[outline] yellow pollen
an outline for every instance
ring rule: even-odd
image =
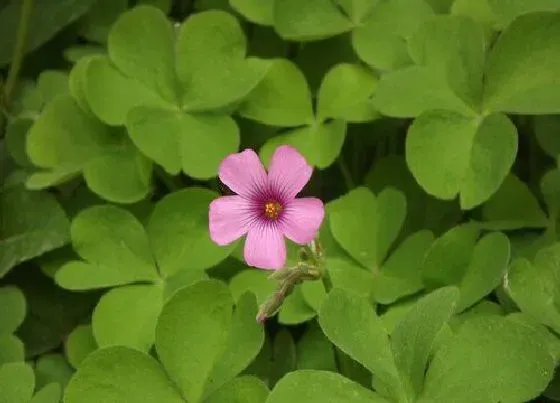
[[[270,201],[265,203],[264,208],[264,213],[267,218],[274,220],[278,218],[282,210],[282,206],[277,202],[274,201]]]

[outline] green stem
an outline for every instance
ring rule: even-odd
[[[352,190],[355,186],[350,170],[342,155],[339,155],[338,159],[337,160],[342,174],[347,187],[348,187],[348,190]]]
[[[25,53],[25,49],[29,27],[30,18],[33,8],[34,0],[22,0],[22,4],[16,40],[11,64],[4,90],[3,100],[2,101],[3,109],[7,109],[14,91]]]

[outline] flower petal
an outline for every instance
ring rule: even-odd
[[[319,229],[324,218],[324,206],[321,200],[309,197],[305,198],[295,199],[288,204],[282,217],[280,229],[287,238],[299,244],[305,244],[312,241],[316,236]]]
[[[310,179],[313,169],[299,152],[292,146],[283,145],[278,147],[274,153],[271,160],[268,171],[268,178],[271,188],[282,196],[286,202],[292,199],[300,192]]]
[[[219,176],[222,182],[226,185],[233,191],[240,195],[248,197],[253,195],[261,189],[265,187],[267,179],[267,174],[257,154],[252,149],[247,149],[242,152],[230,155],[223,160],[219,168]]]
[[[226,245],[231,243],[245,234],[248,230],[250,224],[255,218],[249,201],[240,196],[223,196],[211,202],[209,208],[209,226],[210,236],[213,241],[219,245]]]
[[[249,231],[245,242],[244,255],[246,263],[251,266],[263,269],[269,269],[276,270],[284,267],[286,259],[286,248],[285,241],[280,230],[272,224],[263,222],[252,226]]]

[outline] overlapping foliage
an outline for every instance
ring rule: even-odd
[[[0,403],[181,402],[229,403],[353,402],[489,403],[560,399],[560,376],[554,375],[560,359],[560,239],[557,227],[560,209],[560,2],[551,0],[106,0],[35,0],[24,50],[26,56],[15,93],[2,100],[0,168]],[[222,158],[243,148],[254,148],[266,164],[280,144],[294,145],[316,169],[306,193],[324,199],[327,213],[318,237],[326,253],[324,280],[303,282],[286,298],[276,317],[263,325],[254,321],[258,308],[275,289],[268,272],[245,266],[240,242],[221,248],[209,240],[208,203],[227,190],[216,178]],[[22,0],[0,5],[0,66],[10,71]],[[297,262],[297,245],[289,244],[289,265]]]

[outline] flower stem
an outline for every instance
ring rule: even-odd
[[[7,109],[11,101],[19,73],[25,53],[25,49],[29,28],[29,24],[32,11],[33,10],[34,0],[22,0],[21,12],[17,32],[16,42],[14,48],[12,60],[4,89],[4,93],[2,99],[2,109]]]
[[[343,156],[341,155],[340,154],[337,160],[339,166],[348,190],[352,190],[355,186],[350,170]]]

